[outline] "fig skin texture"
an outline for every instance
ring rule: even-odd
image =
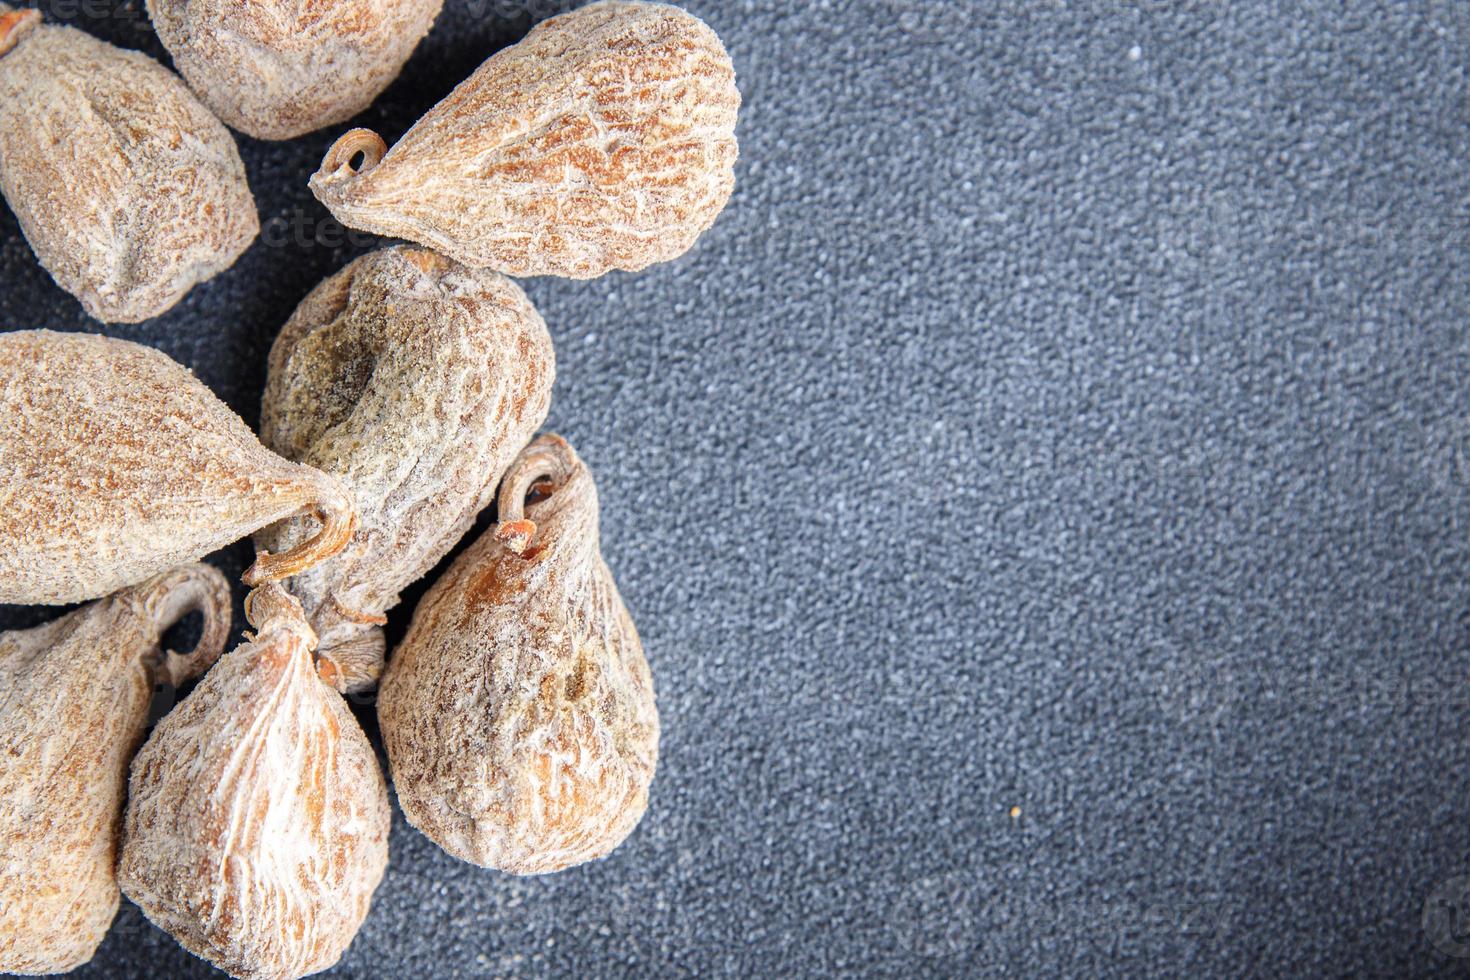
[[[229,268],[260,232],[258,214],[233,137],[179,78],[142,53],[120,49],[72,28],[40,24],[39,13],[0,5],[0,189],[39,261],[61,287],[78,298],[89,315],[107,323],[134,323],[165,313],[196,285]]]
[[[541,22],[523,41],[497,53],[415,124],[389,152],[381,138],[366,129],[352,130],[333,146],[309,184],[315,195],[346,226],[424,244],[470,267],[488,267],[516,277],[551,275],[587,280],[615,269],[634,271],[684,254],[716,218],[732,194],[738,149],[734,130],[740,103],[733,66],[717,35],[698,18],[667,4],[604,0]]]
[[[286,554],[260,556],[245,577],[249,585],[286,577],[342,550],[357,521],[349,492],[334,478],[265,450],[242,421],[187,370],[154,348],[107,337],[40,331],[0,332],[0,603],[58,604],[95,598],[147,579],[165,568],[195,560],[276,521],[310,512],[321,521],[313,537]]]
[[[0,812],[0,971],[24,973],[63,973],[89,961],[110,926],[121,900],[115,872],[129,762],[144,735],[156,682],[177,685],[205,670],[220,654],[230,627],[230,588],[221,573],[206,565],[188,565],[170,570],[33,629],[0,634]],[[161,650],[161,636],[171,626],[195,610],[204,616],[200,642],[187,656]]]
[[[147,9],[158,36],[195,93],[226,125],[259,139],[286,140],[343,121],[364,110],[394,80],[443,7],[440,0],[226,0],[147,0]]]
[[[464,534],[492,499],[503,472],[547,417],[555,373],[553,345],[544,323],[518,285],[494,272],[468,269],[425,249],[410,246],[385,249],[363,256],[316,288],[298,308],[273,346],[262,410],[261,441],[284,457],[333,474],[351,489],[361,518],[358,530],[342,553],[289,581],[319,639],[318,663],[324,678],[342,691],[359,691],[376,683],[384,663],[383,614],[397,604],[400,591],[432,569]],[[311,533],[310,521],[298,520],[257,534],[257,542],[272,552],[296,546]]]
[[[273,583],[251,593],[246,602],[247,616],[257,631],[252,639],[224,656],[188,697],[157,726],[133,762],[118,879],[124,893],[185,948],[238,978],[294,978],[324,970],[336,963],[360,928],[387,865],[390,810],[385,782],[371,746],[340,695],[321,681],[312,663],[314,637],[295,598]]]
[[[456,858],[517,874],[547,873],[606,856],[633,830],[645,810],[657,759],[659,727],[652,680],[637,633],[599,549],[597,493],[588,470],[564,439],[547,434],[529,446],[512,466],[500,491],[501,526],[478,539],[435,583],[417,606],[410,630],[388,664],[378,699],[379,718],[398,800],[409,821]]]

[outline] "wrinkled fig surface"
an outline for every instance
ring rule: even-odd
[[[397,603],[399,592],[437,564],[491,501],[503,472],[547,416],[554,377],[554,354],[546,326],[520,288],[497,273],[471,270],[419,247],[397,247],[365,255],[317,287],[300,306],[273,345],[262,411],[261,441],[281,455],[339,477],[351,490],[359,510],[360,527],[341,554],[290,580],[320,641],[318,661],[324,677],[340,690],[357,690],[375,683],[383,664],[382,615]],[[257,534],[257,540],[271,552],[295,547],[312,533],[309,521],[299,520]]]
[[[300,604],[276,585],[266,585],[247,598],[247,615],[257,632],[252,640],[224,656],[189,696],[158,725],[133,762],[118,879],[124,893],[185,948],[235,976],[251,978],[299,977],[326,969],[338,960],[358,931],[386,867],[390,814],[386,786],[371,746],[339,694],[320,681],[311,659],[315,639],[301,614]]]
[[[0,5],[0,188],[38,259],[61,287],[76,296],[90,315],[105,322],[138,322],[169,310],[195,285],[230,267],[260,231],[256,209],[233,137],[177,77],[143,54],[116,48],[75,29],[40,24],[39,13]]]
[[[366,108],[395,78],[440,11],[443,0],[303,0],[148,0],[147,8],[156,31],[178,69],[203,102],[227,125],[260,139],[284,140],[345,120]]]
[[[129,762],[146,729],[155,683],[179,684],[204,670],[219,656],[230,627],[230,591],[223,575],[206,565],[178,567],[33,629],[0,634],[0,841],[0,971],[28,973],[65,972],[90,960],[120,905],[115,869]],[[201,640],[188,656],[161,650],[160,639],[169,627],[196,610],[204,616]]]
[[[494,55],[405,134],[389,152],[380,138],[366,130],[354,130],[337,141],[310,182],[313,192],[344,225],[425,244],[471,267],[489,267],[514,276],[553,275],[591,279],[612,269],[635,270],[680,256],[711,225],[732,194],[737,147],[734,131],[740,101],[729,56],[713,30],[692,15],[666,4],[605,0],[544,21],[521,42]]]
[[[288,577],[341,550],[356,524],[350,495],[336,479],[265,450],[242,421],[187,370],[154,348],[105,337],[47,331],[0,332],[0,602],[57,604],[94,598],[141,581],[166,568],[194,560],[276,521],[311,513],[321,521],[313,537],[287,553],[260,556],[245,576],[250,584]]]
[[[425,595],[383,678],[377,710],[398,798],[409,821],[451,854],[473,863],[521,874],[548,872],[604,856],[626,838],[643,814],[656,764],[659,728],[652,681],[638,636],[599,550],[597,494],[586,466],[560,437],[544,436],[528,447],[511,468],[500,491],[500,527],[472,545]]]

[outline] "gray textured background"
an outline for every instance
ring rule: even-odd
[[[558,340],[560,369],[551,424],[575,443],[601,479],[605,551],[642,630],[660,693],[665,738],[650,813],[610,860],[550,877],[521,880],[457,864],[400,821],[372,916],[337,971],[341,976],[1108,973],[1114,975],[1430,974],[1466,968],[1427,939],[1421,917],[1464,905],[1453,880],[1470,870],[1470,605],[1470,402],[1466,231],[1470,213],[1470,2],[1138,3],[705,0],[688,3],[728,41],[745,96],[738,193],[692,254],[642,275],[526,284]],[[340,127],[281,146],[241,141],[269,239],[163,319],[110,333],[155,344],[184,362],[248,420],[256,420],[266,349],[297,300],[367,243],[346,245],[304,185]],[[403,77],[362,120],[392,139],[490,53],[556,4],[482,0],[451,4]],[[37,266],[7,211],[0,219],[0,314],[5,325],[97,329]],[[88,975],[209,974],[126,904]],[[90,32],[161,55],[137,4],[50,3]],[[49,612],[6,609],[0,627],[42,621]],[[246,546],[217,559],[238,573]]]

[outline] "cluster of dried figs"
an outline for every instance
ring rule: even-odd
[[[387,866],[391,802],[378,758],[343,697],[379,686],[378,717],[395,790],[407,820],[456,858],[515,874],[547,873],[608,855],[640,822],[657,762],[660,720],[640,639],[599,548],[599,501],[590,471],[564,438],[538,432],[549,413],[556,363],[550,331],[512,275],[588,278],[679,257],[714,220],[732,194],[739,98],[726,49],[699,19],[665,3],[602,0],[547,20],[484,64],[389,148],[375,133],[355,128],[338,139],[309,187],[347,226],[407,241],[360,257],[306,295],[272,346],[258,435],[178,362],[129,340],[35,329],[0,332],[0,603],[89,603],[44,626],[0,635],[0,971],[62,973],[90,960],[125,894],[184,947],[236,977],[295,978],[331,967],[356,936]],[[132,322],[158,315],[236,260],[259,231],[255,206],[229,126],[262,139],[286,139],[345,120],[367,106],[394,79],[437,15],[442,1],[148,0],[148,10],[183,79],[149,59],[0,3],[0,188],[41,264],[100,321]],[[434,569],[492,504],[498,521],[429,587],[391,658],[382,628],[404,589]],[[202,556],[253,535],[245,642],[226,654],[232,591]],[[147,724],[155,686],[199,682],[150,732]],[[164,632],[195,612],[204,622],[192,652],[165,651]]]

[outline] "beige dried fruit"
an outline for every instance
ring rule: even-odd
[[[230,627],[230,589],[222,574],[207,565],[177,567],[34,629],[0,633],[0,795],[0,971],[23,973],[65,972],[90,960],[110,925],[121,901],[115,870],[129,762],[145,732],[155,683],[176,685],[202,672],[219,656]],[[161,650],[161,636],[171,626],[196,610],[203,615],[202,637],[188,656]]]
[[[344,692],[374,685],[384,664],[383,614],[397,603],[400,591],[430,570],[463,535],[491,499],[505,469],[546,418],[554,377],[554,352],[545,324],[521,289],[497,273],[467,269],[425,249],[398,246],[366,255],[317,287],[301,304],[274,344],[262,411],[261,441],[281,455],[339,477],[354,493],[360,526],[343,553],[290,580],[290,589],[301,599],[319,640],[318,662],[324,678]],[[273,552],[295,547],[311,532],[308,521],[299,520],[257,534],[257,541]]]
[[[555,275],[585,279],[616,269],[633,271],[682,255],[713,222],[732,194],[738,150],[734,132],[740,101],[729,56],[713,30],[692,15],[666,4],[605,0],[542,22],[521,42],[494,55],[406,133],[390,152],[378,135],[359,128],[335,143],[309,184],[317,197],[346,226],[425,244],[471,267],[489,267],[514,276]]]
[[[331,967],[348,947],[363,922],[387,864],[390,811],[385,782],[368,740],[340,696],[319,679],[312,662],[313,635],[296,600],[277,585],[266,585],[247,597],[246,614],[257,631],[252,640],[224,656],[189,696],[158,725],[133,762],[118,879],[124,893],[185,948],[235,976],[249,978],[299,977]]]
[[[605,856],[630,833],[644,812],[657,758],[659,727],[652,681],[636,630],[600,553],[597,493],[587,468],[563,439],[544,435],[525,450],[505,477],[499,499],[501,525],[462,554],[425,595],[384,676],[377,709],[396,791],[407,819],[451,854],[479,865],[521,874],[548,872]]]
[[[177,77],[142,53],[119,49],[72,28],[41,25],[39,12],[0,5],[0,188],[38,259],[61,287],[76,296],[90,315],[106,322],[138,322],[169,310],[193,287],[231,266],[259,232],[257,211],[233,137]]]
[[[249,585],[289,577],[342,550],[357,522],[350,495],[334,477],[281,458],[263,447],[242,421],[187,370],[158,351],[119,339],[39,330],[0,333],[0,602],[57,604],[94,598],[146,579],[165,568],[192,561],[274,522],[310,512],[322,522],[314,537],[280,555],[261,554],[245,575]]]
[[[223,122],[256,138],[275,140],[289,139],[347,119],[366,108],[396,77],[441,10],[443,0],[258,0],[247,4],[232,0],[148,0],[147,9],[157,32],[182,76]]]

